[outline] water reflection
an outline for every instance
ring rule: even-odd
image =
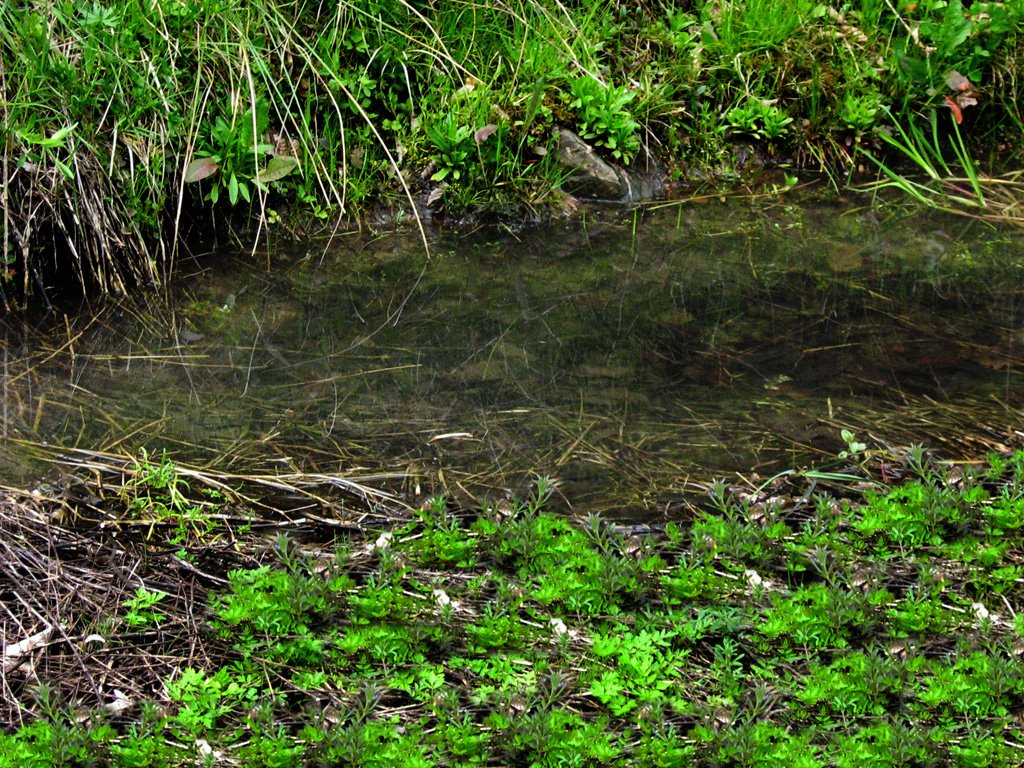
[[[350,237],[275,256],[269,273],[234,260],[184,283],[170,310],[105,315],[51,330],[48,343],[23,352],[8,348],[4,423],[10,436],[130,452],[143,445],[238,468],[273,463],[319,472],[408,472],[408,487],[478,499],[521,489],[535,471],[557,476],[564,500],[577,510],[650,514],[706,478],[754,468],[763,475],[835,455],[842,426],[893,444],[923,441],[952,454],[972,447],[969,435],[1018,425],[1024,333],[1020,327],[1022,239],[958,220],[926,218],[883,222],[868,210],[850,211],[839,203],[795,207],[726,204],[668,207],[639,214],[616,214],[514,234],[437,235],[429,260],[411,233]]]

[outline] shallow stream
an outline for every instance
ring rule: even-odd
[[[54,318],[31,335],[11,327],[4,334],[2,482],[27,484],[43,470],[27,457],[26,442],[135,454],[140,448],[231,470],[274,467],[370,477],[408,496],[445,492],[468,504],[522,492],[539,473],[558,479],[560,505],[578,513],[600,512],[618,518],[655,519],[711,478],[755,472],[763,478],[784,470],[829,462],[846,447],[839,433],[847,428],[871,448],[922,443],[954,459],[996,448],[1021,435],[1024,398],[1024,236],[961,219],[882,214],[857,199],[791,205],[772,200],[672,204],[639,211],[593,211],[581,220],[520,231],[431,232],[429,259],[413,226],[385,234],[353,234],[254,255],[221,253],[177,285],[172,298],[144,309],[112,308],[90,318]]]

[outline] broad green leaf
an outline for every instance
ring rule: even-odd
[[[55,132],[49,138],[44,138],[38,134],[19,133],[23,139],[33,144],[43,147],[50,148],[62,146],[65,140],[77,127],[79,123],[76,122]]]
[[[62,143],[65,138],[73,132],[76,127],[77,129],[78,123],[76,122],[57,131],[51,136],[49,141],[56,145]]]
[[[186,183],[192,183],[197,182],[210,176],[217,172],[219,168],[218,164],[213,158],[207,157],[194,158],[186,167],[184,179]]]
[[[474,140],[477,145],[481,144],[485,141],[498,130],[498,126],[495,124],[487,124],[476,131],[474,135]]]
[[[294,157],[283,155],[275,155],[268,163],[266,167],[257,174],[257,180],[262,183],[269,183],[285,177],[298,167],[298,160]]]
[[[70,181],[75,178],[74,173],[68,165],[62,161],[56,158],[53,159],[53,160],[58,169],[61,171],[66,180]]]

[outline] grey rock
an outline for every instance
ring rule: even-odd
[[[627,201],[633,198],[633,186],[628,173],[611,165],[596,155],[593,149],[571,130],[561,128],[558,132],[558,143],[557,158],[563,169],[570,173],[562,185],[563,189],[581,199],[605,201]]]

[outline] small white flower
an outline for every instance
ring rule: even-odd
[[[383,551],[389,548],[393,539],[393,534],[390,532],[383,532],[377,539],[374,545],[373,549]]]
[[[554,634],[557,636],[562,636],[568,634],[568,628],[562,620],[558,618],[554,618],[550,620],[550,625]]]
[[[113,699],[104,705],[104,709],[111,714],[118,714],[132,708],[135,704],[134,700],[124,694],[122,691],[115,689],[113,692]]]
[[[748,569],[744,571],[744,576],[746,579],[749,586],[754,589],[761,587],[764,583],[762,578],[754,569]]]
[[[216,750],[204,739],[198,739],[195,743],[199,757],[201,758],[200,764],[205,764],[211,759],[215,762],[220,760],[224,754],[220,750]]]
[[[978,602],[974,602],[971,606],[972,611],[974,612],[975,616],[978,621],[984,621],[990,618],[990,613],[984,605]]]

